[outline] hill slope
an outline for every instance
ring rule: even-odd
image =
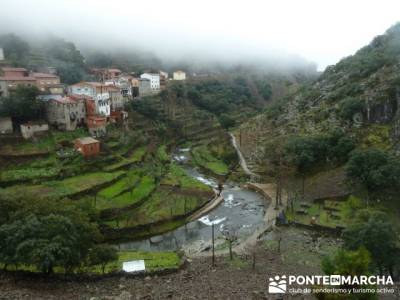
[[[399,151],[400,121],[399,105],[400,101],[400,24],[396,24],[382,35],[378,36],[368,45],[333,66],[328,67],[324,73],[316,80],[310,84],[304,85],[288,96],[268,107],[265,112],[242,125],[237,132],[238,137],[241,137],[243,150],[246,157],[255,164],[263,164],[264,146],[267,141],[277,137],[284,137],[290,135],[312,135],[329,132],[338,129],[354,140],[359,147],[372,146],[389,150]]]

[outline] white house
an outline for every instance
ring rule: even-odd
[[[159,91],[160,89],[160,75],[156,73],[145,73],[140,76],[143,79],[149,79],[150,81],[150,86],[153,91]]]
[[[186,73],[180,70],[176,70],[178,71],[173,72],[173,80],[186,80]]]
[[[68,90],[70,95],[81,95],[88,96],[94,99],[96,108],[96,113],[104,116],[109,117],[111,111],[110,89],[115,90],[115,87],[110,85],[105,85],[101,83],[97,82],[82,82],[69,86]]]

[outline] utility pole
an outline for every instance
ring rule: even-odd
[[[214,268],[215,264],[215,254],[214,239],[214,223],[212,223],[212,265]]]

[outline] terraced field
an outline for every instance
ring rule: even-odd
[[[209,150],[207,146],[203,145],[195,148],[192,151],[193,161],[194,159],[195,163],[204,168],[216,174],[217,175],[221,175],[223,176],[228,174],[229,170],[228,166],[222,161],[214,156]]]
[[[16,185],[4,189],[0,192],[5,195],[19,194],[22,195],[30,195],[41,198],[57,198],[70,197],[83,192],[90,192],[95,189],[112,182],[125,174],[124,170],[111,173],[107,173],[99,172],[86,174],[57,181],[50,181],[35,185]]]
[[[138,175],[132,174],[134,175],[129,175],[120,180],[111,186],[108,187],[99,192],[98,196],[96,203],[96,208],[101,209],[99,210],[110,208],[119,208],[133,205],[139,202],[148,196],[154,190],[156,186],[154,178],[151,176],[146,175],[140,178]]]

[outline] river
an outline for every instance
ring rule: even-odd
[[[222,231],[228,228],[236,230],[240,241],[251,235],[264,222],[263,218],[265,210],[266,202],[260,194],[241,187],[233,182],[226,182],[223,186],[222,194],[224,201],[217,207],[208,214],[196,220],[165,234],[148,239],[139,241],[128,242],[120,244],[120,250],[133,250],[152,251],[183,250],[188,253],[200,252],[209,248],[211,240],[211,224],[215,223],[215,238],[217,247],[224,243]],[[217,180],[211,176],[206,176],[190,164],[190,158],[189,149],[179,149],[174,156],[174,160],[181,164],[188,175],[214,188],[217,188]]]

